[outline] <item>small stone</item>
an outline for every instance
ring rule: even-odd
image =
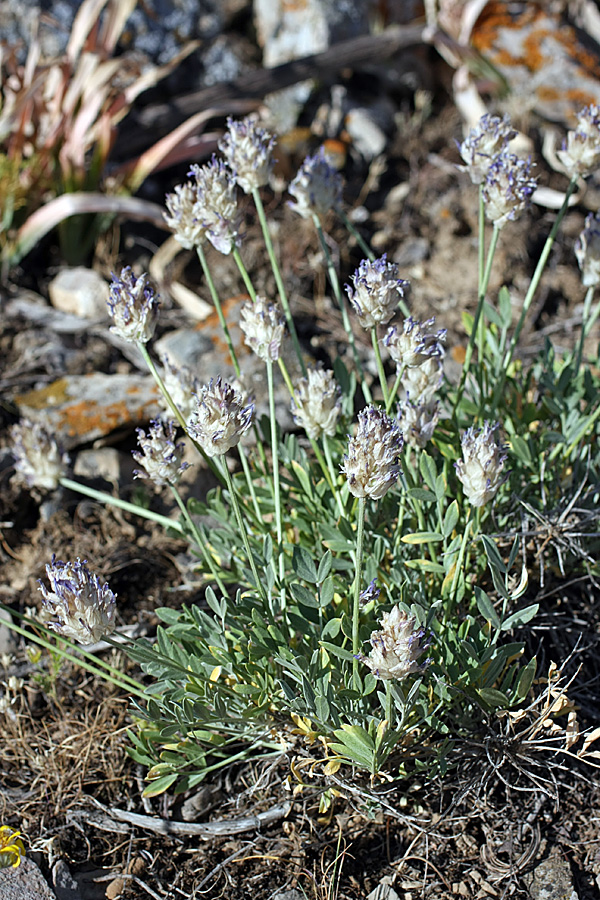
[[[74,314],[80,317],[93,318],[105,318],[107,314],[107,301],[109,293],[108,285],[97,271],[81,267],[63,269],[53,280],[48,287],[50,299],[53,306],[62,312]]]
[[[133,464],[129,455],[121,453],[114,447],[103,447],[83,450],[77,454],[73,470],[75,476],[88,479],[101,478],[113,485],[120,484],[125,478],[130,484],[133,480]]]
[[[12,618],[6,610],[0,609],[0,655],[5,654],[11,654],[15,651],[17,644],[15,632],[12,631],[7,623],[12,622]]]
[[[49,887],[37,865],[31,859],[24,857],[17,868],[0,869],[0,897],[4,900],[57,900],[56,894]]]
[[[529,900],[578,900],[578,896],[573,887],[573,879],[569,864],[561,855],[555,854],[544,860],[534,869],[533,873],[524,876],[524,880],[529,890]]]
[[[52,867],[53,886],[58,900],[80,900],[80,889],[63,858],[57,859]]]

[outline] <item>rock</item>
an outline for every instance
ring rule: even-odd
[[[544,860],[534,869],[533,873],[526,875],[523,879],[529,890],[529,900],[578,900],[578,895],[574,889],[571,871],[569,864],[561,855],[555,854]]]
[[[373,891],[368,894],[366,900],[400,900],[399,896],[391,885],[389,876],[385,876]]]
[[[12,622],[12,618],[6,610],[0,609],[0,655],[5,654],[12,654],[15,650],[17,645],[16,634],[9,627],[6,623],[8,622]]]
[[[78,453],[75,460],[73,471],[75,476],[87,479],[101,478],[113,485],[122,485],[124,481],[132,482],[135,465],[131,456],[120,452],[115,447],[103,447],[83,450]]]
[[[23,858],[17,868],[0,869],[0,897],[4,900],[57,900],[55,893],[51,890],[38,867],[31,859]]]
[[[387,133],[391,132],[393,125],[393,108],[389,104],[381,102],[370,107],[351,107],[346,114],[344,121],[345,128],[352,139],[353,144],[360,154],[368,161],[383,153],[387,143]]]
[[[107,302],[109,294],[109,289],[108,285],[101,275],[94,270],[79,266],[79,267],[63,269],[50,283],[48,287],[51,303],[57,309],[65,313],[70,313],[80,317],[94,318],[107,316]]]
[[[59,858],[57,859],[52,868],[53,885],[58,900],[80,900],[81,896],[79,887],[64,860]]]
[[[279,892],[272,895],[272,900],[304,900],[303,896],[298,890],[294,889],[290,889]]]
[[[158,389],[151,376],[93,373],[85,376],[66,376],[44,387],[13,398],[22,415],[33,420],[42,421],[67,449],[98,439],[121,427],[141,425],[159,414],[160,410],[157,399]]]

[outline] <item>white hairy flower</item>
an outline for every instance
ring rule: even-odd
[[[531,164],[529,160],[520,159],[507,151],[503,151],[495,157],[489,166],[483,188],[483,196],[486,216],[499,228],[504,226],[508,221],[517,219],[529,204],[530,198],[537,185],[536,179],[531,176]]]
[[[578,122],[575,130],[568,131],[562,150],[557,151],[557,155],[571,177],[590,175],[600,166],[600,108],[594,103],[579,112],[577,116]]]
[[[360,498],[381,499],[397,481],[400,472],[399,457],[403,444],[403,439],[397,422],[380,409],[371,406],[362,410],[358,415],[358,429],[355,437],[350,439],[347,453],[344,457],[341,471],[345,473],[350,491],[353,495]]]
[[[367,330],[379,324],[386,324],[395,313],[409,283],[398,277],[398,268],[396,264],[387,262],[387,257],[385,253],[381,258],[374,261],[363,260],[352,277],[354,288],[346,284],[346,290],[351,304],[358,316],[361,326]]]
[[[244,398],[219,377],[215,380],[211,379],[208,385],[204,385],[198,395],[197,407],[188,422],[188,433],[202,448],[209,457],[222,455],[238,444],[242,436],[251,424],[254,412],[254,404],[244,405]]]
[[[66,475],[70,460],[67,453],[62,451],[57,442],[41,423],[24,419],[11,427],[10,432],[12,440],[12,452],[15,458],[15,468],[17,480],[23,482],[29,487],[36,487],[45,490],[53,490],[57,488],[60,478]]]
[[[180,367],[175,366],[166,354],[163,357],[163,371],[162,376],[163,382],[175,406],[181,414],[184,420],[188,419],[195,407],[196,403],[194,396],[201,386],[198,379],[189,367],[184,366]],[[157,399],[168,415],[172,415],[172,412],[161,391]]]
[[[314,213],[320,220],[331,210],[336,210],[341,206],[342,198],[342,180],[340,175],[327,159],[324,149],[321,147],[318,153],[313,156],[306,157],[296,176],[289,186],[289,192],[295,199],[295,203],[290,203],[290,207],[304,218],[310,218]]]
[[[61,635],[85,645],[97,642],[114,630],[116,598],[106,583],[101,585],[97,576],[91,573],[79,559],[72,563],[58,561],[54,555],[51,564],[46,565],[46,571],[50,582],[52,593],[40,582],[39,589],[42,593],[44,609],[43,614],[44,624]]]
[[[219,144],[219,148],[222,152],[238,184],[246,194],[250,194],[256,189],[267,184],[273,164],[272,151],[275,144],[275,138],[259,126],[257,115],[251,115],[240,121],[228,118],[227,122],[228,130]]]
[[[400,405],[398,420],[405,442],[412,447],[423,449],[433,436],[439,417],[440,404],[435,399],[431,401],[414,403],[406,401]]]
[[[199,246],[205,239],[205,229],[203,223],[198,219],[196,207],[197,192],[191,181],[175,186],[174,193],[166,195],[166,206],[169,214],[163,213],[166,222],[173,232],[177,241],[186,249],[193,249]]]
[[[516,135],[516,131],[512,130],[509,117],[505,115],[502,119],[497,116],[485,114],[459,147],[461,156],[466,165],[462,168],[468,172],[472,182],[478,185],[485,180],[491,162],[507,145]]]
[[[435,399],[443,380],[443,367],[439,358],[430,355],[421,365],[405,367],[402,375],[401,384],[405,399],[413,403],[429,403]]]
[[[446,339],[446,329],[433,333],[426,330],[435,324],[435,316],[423,322],[408,317],[404,320],[402,330],[395,325],[389,328],[383,340],[383,344],[387,347],[391,357],[396,363],[398,373],[404,372],[406,368],[420,366],[430,358],[436,358],[441,359],[444,355],[444,349],[443,344]]]
[[[368,657],[360,655],[359,660],[367,665],[375,677],[384,680],[398,680],[425,670],[430,660],[419,663],[418,660],[431,644],[431,636],[427,636],[425,628],[416,628],[416,617],[408,615],[395,605],[389,613],[384,613],[380,623],[381,629],[372,633],[370,639],[372,649]]]
[[[277,304],[270,302],[262,295],[257,295],[255,301],[246,302],[241,309],[240,327],[245,336],[245,342],[259,358],[265,361],[269,360],[275,361],[280,357],[281,346],[285,332],[285,319],[281,310]]]
[[[146,273],[136,277],[130,267],[125,267],[119,277],[114,274],[109,290],[108,309],[114,323],[110,330],[127,341],[147,343],[153,335],[157,324],[159,311],[159,298]]]
[[[465,495],[470,504],[475,507],[482,507],[493,499],[501,485],[509,475],[503,468],[506,459],[505,446],[497,440],[496,433],[499,427],[498,423],[490,425],[487,421],[481,429],[470,428],[463,435],[461,440],[463,459],[454,463],[458,477],[462,483]]]
[[[341,391],[332,371],[318,368],[307,370],[307,377],[300,380],[294,392],[291,408],[295,423],[304,428],[309,438],[315,441],[323,435],[331,437],[335,434],[337,424],[341,411]]]
[[[600,215],[594,215],[590,213],[585,220],[585,227],[575,244],[574,250],[582,275],[582,284],[586,287],[597,286],[600,282]]]
[[[133,459],[144,467],[144,471],[134,470],[134,478],[148,478],[158,487],[169,484],[176,485],[180,480],[182,474],[190,465],[186,462],[182,462],[184,447],[183,442],[175,443],[175,423],[171,421],[151,420],[148,434],[141,428],[136,429],[141,451],[132,451]]]

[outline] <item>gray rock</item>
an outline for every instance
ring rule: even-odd
[[[51,303],[57,309],[65,313],[70,313],[80,317],[94,318],[107,316],[107,301],[109,294],[108,285],[101,275],[93,270],[81,266],[72,268],[65,268],[51,281],[48,287]]]
[[[12,622],[12,618],[6,610],[0,609],[0,654],[12,654],[17,646],[17,641],[15,632],[12,631],[6,623],[8,622]]]
[[[569,864],[562,856],[556,854],[541,862],[530,875],[524,876],[524,881],[528,887],[530,900],[578,900],[578,895],[574,889],[571,871]]]
[[[63,859],[57,859],[52,868],[53,885],[58,900],[80,900],[81,896],[80,890],[67,865]]]
[[[298,890],[294,889],[286,890],[277,893],[272,896],[272,900],[304,900],[303,896]]]
[[[17,868],[0,869],[0,897],[4,900],[57,900],[55,893],[51,890],[37,865],[30,859],[24,857]]]
[[[101,478],[114,485],[120,484],[124,477],[132,480],[134,467],[132,458],[112,447],[104,447],[83,450],[77,454],[73,470],[75,476],[86,478]]]

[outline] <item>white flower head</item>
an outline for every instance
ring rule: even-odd
[[[372,649],[368,657],[359,654],[360,661],[367,665],[375,677],[384,680],[398,680],[424,671],[430,660],[419,663],[419,659],[432,643],[432,637],[422,628],[416,628],[416,617],[408,615],[395,605],[389,613],[384,613],[380,623],[381,629],[372,633],[370,639]]]
[[[529,160],[521,159],[507,151],[503,151],[494,158],[489,166],[483,188],[483,196],[486,216],[498,227],[503,227],[508,221],[517,219],[529,204],[531,196],[537,185],[536,179],[531,176],[531,164]]]
[[[196,208],[197,192],[191,181],[175,186],[174,193],[166,195],[166,205],[168,213],[163,213],[166,223],[173,232],[176,239],[185,249],[193,249],[201,245],[205,238],[205,227],[198,217]]]
[[[114,630],[116,598],[106,583],[102,586],[97,576],[91,573],[78,558],[74,563],[57,561],[53,554],[51,564],[46,565],[46,571],[50,582],[52,593],[40,582],[39,589],[42,593],[44,609],[43,614],[44,624],[61,635],[85,645],[97,642]]]
[[[291,406],[294,422],[304,428],[309,438],[315,441],[323,435],[331,437],[335,434],[337,423],[341,413],[341,390],[335,379],[333,371],[319,368],[307,370],[307,377],[300,380],[294,392]]]
[[[223,162],[213,157],[210,163],[202,167],[193,164],[188,175],[195,177],[193,185],[196,197],[193,209],[195,219],[201,224],[205,236],[220,253],[227,255],[240,244],[239,223],[239,216],[237,204],[235,179]]]
[[[240,121],[228,118],[227,122],[228,130],[219,144],[219,148],[223,154],[239,185],[245,193],[250,194],[256,189],[267,184],[273,164],[272,151],[275,144],[275,138],[259,126],[257,115],[251,115]]]
[[[347,453],[344,457],[341,471],[345,473],[350,493],[359,498],[381,499],[396,483],[401,470],[398,459],[404,442],[397,422],[380,409],[371,406],[362,410],[358,415],[358,428],[355,437],[350,439]]]
[[[189,367],[184,366],[178,367],[173,364],[166,353],[163,357],[163,371],[162,376],[163,382],[175,406],[181,414],[184,420],[188,419],[194,409],[196,404],[194,395],[198,393],[201,385],[198,379]],[[172,412],[161,391],[158,397],[158,401],[171,416]]]
[[[405,399],[415,404],[426,404],[435,400],[443,380],[443,367],[440,359],[434,356],[430,356],[419,365],[405,368],[402,375],[401,384]]]
[[[492,160],[504,149],[517,133],[511,126],[509,117],[505,115],[502,119],[497,116],[485,114],[459,147],[461,156],[466,165],[462,168],[469,173],[471,180],[474,184],[481,184],[485,179]]]
[[[323,147],[315,155],[306,157],[296,176],[289,186],[289,193],[295,198],[295,202],[288,205],[304,218],[310,218],[314,213],[320,220],[331,210],[336,210],[341,207],[342,199],[342,179],[340,175],[328,160]]]
[[[60,478],[66,475],[70,459],[42,423],[24,419],[11,427],[12,451],[15,458],[16,479],[30,487],[35,487],[48,491],[57,489]]]
[[[426,331],[435,324],[435,316],[422,322],[409,317],[404,320],[401,331],[396,325],[389,328],[383,340],[383,344],[387,347],[391,357],[396,363],[398,373],[402,373],[408,367],[420,366],[431,358],[441,359],[444,355],[444,346],[447,332],[444,328],[436,333]]]
[[[418,449],[423,449],[433,436],[439,418],[440,404],[436,400],[414,403],[408,400],[400,405],[398,417],[398,421],[404,437],[405,442],[409,445]]]
[[[107,302],[109,311],[114,323],[110,330],[128,342],[147,343],[153,335],[157,324],[160,304],[159,297],[149,280],[149,276],[145,272],[136,278],[130,266],[122,269],[120,276],[113,275]]]
[[[134,477],[150,479],[157,487],[168,485],[176,485],[180,480],[181,476],[189,464],[182,461],[184,446],[183,442],[175,443],[175,423],[171,421],[151,420],[148,434],[141,428],[136,429],[141,451],[132,451],[133,459],[144,467],[144,471],[134,470]]]
[[[245,336],[245,342],[260,359],[275,361],[279,358],[286,327],[285,319],[281,310],[277,304],[270,302],[262,295],[257,295],[255,302],[249,301],[242,306],[241,313],[240,327]]]
[[[346,284],[346,290],[351,304],[358,316],[361,326],[367,330],[379,324],[386,324],[396,312],[399,303],[409,286],[408,282],[398,277],[398,268],[396,264],[387,262],[387,257],[385,253],[381,258],[374,261],[363,260],[352,277],[354,288]]]
[[[582,283],[586,288],[600,284],[600,214],[590,214],[585,218],[585,227],[575,244],[574,250],[582,275]]]
[[[202,448],[209,457],[222,455],[238,444],[242,436],[251,425],[254,413],[254,404],[244,405],[244,398],[219,377],[202,387],[197,398],[197,407],[188,422],[188,433]]]
[[[571,177],[578,176],[587,176],[600,166],[600,108],[593,103],[579,112],[577,116],[578,122],[576,129],[568,132],[562,150],[557,151],[557,155]]]
[[[487,421],[481,429],[470,428],[463,435],[461,440],[463,459],[454,463],[458,477],[462,483],[465,495],[470,504],[475,507],[482,507],[494,498],[499,488],[509,475],[504,466],[507,456],[504,445],[498,441],[496,434],[499,428],[499,423],[490,425]]]

